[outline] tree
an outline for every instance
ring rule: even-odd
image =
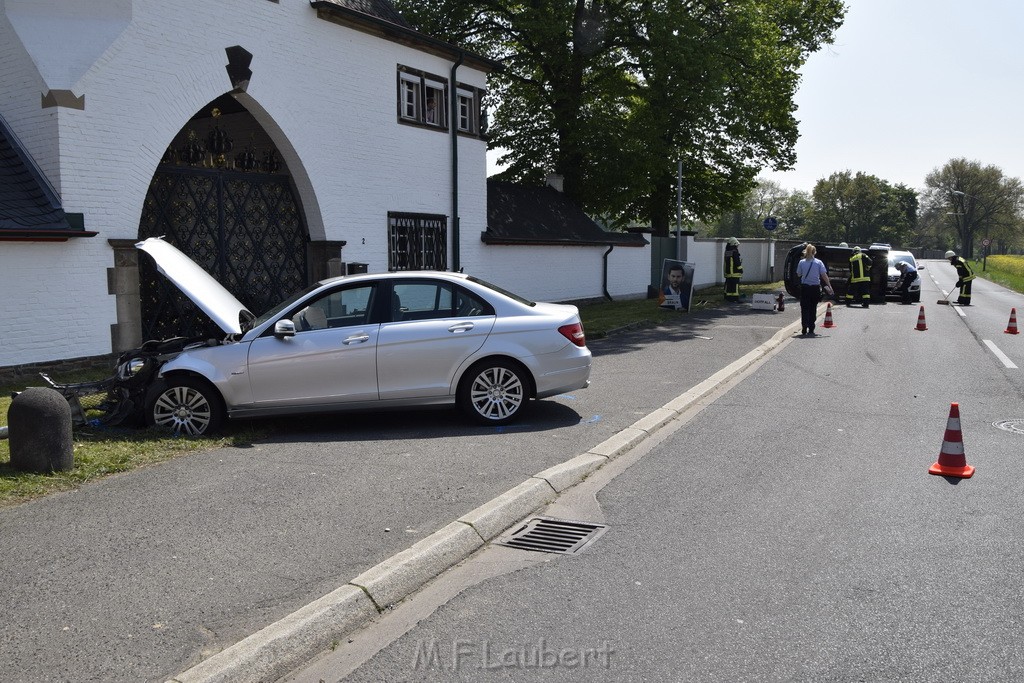
[[[812,206],[804,233],[805,239],[821,241],[844,241],[850,244],[867,244],[878,241],[904,245],[913,233],[917,220],[917,196],[914,190],[902,185],[894,186],[872,175],[842,171],[818,181],[812,193]]]
[[[809,194],[802,191],[794,191],[783,201],[778,211],[779,226],[776,231],[775,236],[780,239],[799,239],[805,230],[808,218],[812,212],[813,205]]]
[[[675,212],[678,163],[683,162],[682,196],[690,217],[715,216],[723,207],[736,205],[753,186],[756,174],[767,167],[781,170],[792,166],[798,133],[793,99],[799,79],[798,70],[810,54],[832,40],[846,10],[841,0],[552,0],[397,0],[396,6],[420,30],[483,52],[506,66],[491,77],[492,98],[496,105],[489,145],[506,149],[501,161],[508,166],[503,178],[537,183],[551,170],[563,176],[565,192],[589,212],[633,218],[647,217],[656,233],[666,234]]]
[[[1000,240],[1004,246],[1014,243],[1020,237],[1024,204],[1024,187],[1019,179],[1006,177],[997,166],[983,166],[978,162],[960,158],[951,160],[941,168],[934,170],[926,176],[924,200],[933,223],[942,235],[944,225],[949,228],[945,246],[952,247],[963,257],[970,258],[974,256],[976,236]]]
[[[722,214],[716,222],[710,226],[710,234],[722,237],[765,237],[764,220],[770,216],[776,218],[785,230],[787,217],[780,214],[790,199],[790,195],[775,181],[761,179],[745,196],[737,207]]]

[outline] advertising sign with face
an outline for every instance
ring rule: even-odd
[[[659,292],[659,306],[663,308],[688,311],[691,305],[694,270],[694,264],[665,258],[662,271],[662,280]]]

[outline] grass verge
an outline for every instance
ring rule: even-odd
[[[1003,286],[1018,292],[1024,292],[1024,256],[1016,255],[996,255],[988,257],[983,263],[976,263],[973,267],[976,275],[983,277]]]
[[[266,436],[271,428],[263,423],[245,421],[241,423],[229,423],[224,436],[195,439],[172,437],[160,430],[117,428],[99,429],[83,428],[75,430],[73,436],[74,467],[71,471],[46,474],[32,474],[19,471],[10,465],[9,441],[0,438],[0,506],[15,504],[52,493],[73,489],[89,481],[161,462],[194,452],[221,447],[246,445]],[[685,318],[689,312],[660,309],[652,299],[633,299],[584,304],[579,306],[586,334],[591,339],[599,339],[623,330],[671,324]],[[696,311],[725,305],[721,286],[694,291],[692,310]],[[0,387],[0,426],[6,425],[11,392],[24,389],[25,385]],[[757,285],[741,285],[741,294],[780,291],[781,282]],[[104,378],[104,373],[77,373],[54,378],[64,382],[80,382]]]

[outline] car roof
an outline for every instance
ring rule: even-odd
[[[396,279],[405,279],[419,277],[437,278],[455,282],[468,281],[469,275],[463,273],[433,270],[407,270],[392,272],[351,274],[327,278],[319,281],[319,285],[347,282],[351,283],[368,280],[374,281]]]

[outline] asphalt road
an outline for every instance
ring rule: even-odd
[[[630,332],[590,343],[595,359],[591,388],[540,402],[523,423],[502,430],[471,426],[453,411],[347,415],[278,422],[277,437],[267,442],[194,454],[0,511],[0,681],[162,681],[289,614],[547,467],[563,462],[607,439],[761,344],[800,316],[792,299],[784,313],[752,311],[748,305],[690,314],[671,327]]]
[[[1024,679],[1023,543],[1024,434],[999,427],[1010,419],[1024,427],[1024,340],[1003,333],[1010,304],[1024,311],[1024,298],[983,283],[975,289],[976,305],[962,311],[933,304],[953,281],[937,268],[923,295],[928,330],[916,330],[919,305],[836,310],[835,326],[813,339],[792,339],[730,389],[623,458],[618,468],[568,491],[548,513],[609,525],[609,530],[581,555],[569,557],[489,547],[286,680],[294,682],[345,681],[1007,681]],[[978,470],[972,479],[943,478],[926,472],[944,447],[952,402],[959,403],[965,456]],[[984,340],[992,341],[1017,368],[1008,367]]]

